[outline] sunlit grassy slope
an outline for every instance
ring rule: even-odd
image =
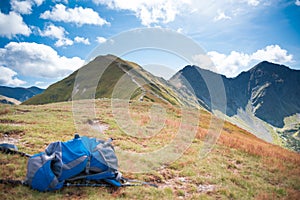
[[[81,68],[62,80],[55,83],[50,86],[41,94],[34,96],[21,104],[31,105],[44,104],[58,102],[68,101],[72,100],[72,93],[75,82],[84,78],[84,81],[80,81],[80,86],[85,88],[85,93],[91,93],[94,98],[111,98],[113,94],[113,91],[116,85],[121,78],[130,78],[132,83],[140,84],[140,90],[135,91],[131,99],[137,99],[142,98],[146,101],[165,103],[167,102],[176,105],[182,104],[178,95],[167,84],[164,80],[151,74],[143,69],[138,65],[132,62],[126,61],[112,55],[108,55],[104,56],[99,56]],[[96,86],[96,92],[92,89]],[[97,83],[99,85],[94,85],[93,83]],[[122,90],[128,89],[127,87]]]
[[[197,133],[191,145],[178,160],[154,171],[140,174],[124,173],[125,177],[148,181],[158,184],[159,188],[143,186],[139,187],[115,188],[67,188],[54,192],[41,193],[22,186],[13,187],[9,185],[0,185],[0,199],[129,199],[300,199],[300,155],[277,146],[265,142],[232,124],[226,122],[217,144],[210,154],[202,160],[198,157],[212,116],[206,111],[200,110],[199,126],[197,128]],[[73,119],[71,102],[65,102],[34,106],[23,105],[17,106],[0,105],[0,135],[1,141],[8,141],[17,145],[20,150],[33,154],[43,151],[49,143],[60,140],[64,141],[72,139],[76,130]],[[111,102],[107,100],[96,100],[96,119],[109,127],[105,132],[105,137],[111,137],[115,139],[113,144],[123,149],[139,152],[151,152],[168,144],[174,136],[181,122],[181,112],[179,108],[165,105],[167,118],[163,129],[151,139],[141,139],[127,135],[119,128],[114,119],[111,108]],[[6,155],[0,154],[0,178],[24,179],[26,175],[26,159],[15,155]],[[130,117],[141,127],[146,126],[150,121],[148,114],[151,103],[133,101],[130,105]]]

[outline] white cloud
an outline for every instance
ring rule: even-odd
[[[283,64],[287,64],[293,62],[293,55],[288,54],[287,50],[283,49],[277,45],[269,45],[262,49],[260,49],[255,52],[251,54],[245,54],[247,53],[233,51],[228,55],[213,51],[208,52],[207,54],[213,62],[213,65],[210,61],[205,55],[195,55],[194,58],[195,63],[200,67],[210,69],[218,73],[226,75],[228,77],[233,77],[238,75],[239,73],[252,67],[253,62],[262,61],[266,60],[266,61]]]
[[[36,86],[44,85],[46,83],[42,81],[37,81],[33,84]]]
[[[35,81],[34,86],[36,86],[40,88],[45,89],[49,87],[49,85],[53,84],[50,82],[39,81]]]
[[[6,85],[15,86],[19,86],[25,84],[26,82],[19,79],[15,77],[17,74],[17,73],[9,68],[1,66],[0,67],[0,75],[1,73],[0,80],[0,85]]]
[[[105,43],[107,40],[106,38],[102,37],[97,37],[96,40],[99,44]]]
[[[31,34],[31,30],[30,29],[24,22],[22,17],[18,14],[14,12],[11,12],[7,15],[0,12],[0,36],[4,36],[9,38],[10,39],[14,36],[18,34],[22,34],[23,35],[28,36]]]
[[[74,44],[74,42],[78,43],[82,43],[88,45],[90,44],[89,40],[90,39],[77,36],[74,39],[74,41],[66,37],[67,34],[69,34],[64,28],[60,26],[56,26],[52,24],[49,24],[43,31],[39,30],[38,31],[41,36],[53,38],[57,40],[54,45],[58,47],[65,46],[70,46]]]
[[[240,69],[244,69],[249,63],[251,59],[249,55],[242,53],[239,52],[233,51],[228,55],[222,54],[215,51],[211,51],[213,52],[208,52],[208,54],[212,60],[216,68],[216,71],[214,70],[216,72],[223,74],[229,77],[232,77],[237,75],[241,72]]]
[[[86,45],[89,45],[90,43],[88,38],[87,38],[76,36],[74,39],[75,42],[78,43],[82,43]]]
[[[182,34],[183,32],[183,28],[179,28],[175,31]]]
[[[33,0],[34,3],[38,6],[39,6],[46,0]]]
[[[295,5],[300,6],[300,0],[296,0],[295,3]]]
[[[71,39],[67,38],[64,38],[57,40],[54,45],[57,47],[66,46],[70,46],[74,44],[74,43]]]
[[[23,14],[31,14],[32,12],[32,6],[36,5],[39,6],[43,3],[44,0],[11,0],[10,2],[12,10],[18,13]]]
[[[55,2],[62,2],[66,4],[68,4],[68,0],[52,0]]]
[[[216,1],[194,0],[132,0],[128,1],[124,0],[93,0],[94,3],[98,5],[105,5],[109,8],[115,10],[124,10],[132,12],[136,17],[140,19],[142,24],[146,26],[165,24],[172,22],[174,22],[177,17],[182,22],[186,21],[199,23],[208,21],[213,20],[217,21],[223,19],[228,19],[235,18],[239,20],[244,19],[241,17],[249,18],[249,15],[258,11],[258,9],[253,9],[253,7],[259,8],[257,7],[260,5],[259,9],[266,7],[267,4],[261,4],[262,0],[226,0]],[[217,16],[215,11],[222,10]],[[193,26],[193,31],[195,31],[195,27]]]
[[[231,17],[229,16],[228,16],[223,12],[219,10],[218,9],[218,14],[219,15],[215,16],[214,21],[226,20],[229,19],[230,21]]]
[[[248,5],[254,6],[258,6],[260,4],[260,0],[247,0]]]
[[[66,32],[64,28],[60,26],[56,26],[52,24],[50,24],[42,31],[39,30],[40,35],[46,37],[54,38],[58,40],[55,42],[55,46],[59,47],[62,46],[68,46],[73,45],[74,42],[65,36],[69,32]]]
[[[52,24],[48,25],[44,30],[45,31],[39,31],[41,36],[54,38],[59,39],[60,39],[64,38],[67,33],[64,28],[60,26],[56,26]]]
[[[55,21],[59,21],[71,23],[75,23],[77,26],[81,26],[85,24],[96,25],[100,26],[105,25],[109,25],[109,22],[99,16],[99,14],[92,9],[90,8],[77,7],[73,8],[66,8],[66,6],[62,4],[56,4],[52,11],[46,11],[40,15],[40,18],[45,19],[49,19]]]
[[[11,69],[15,71],[19,74],[26,76],[36,77],[51,78],[60,78],[65,76],[69,74],[77,69],[83,65],[84,61],[78,57],[66,58],[68,57],[58,55],[58,54],[54,49],[49,46],[42,44],[23,42],[18,43],[16,42],[9,42],[4,48],[0,48],[0,64]]]
[[[292,62],[293,58],[293,55],[289,54],[288,54],[287,50],[283,49],[278,45],[271,45],[264,48],[265,49],[258,50],[254,53],[252,55],[252,59],[255,60],[261,60],[259,61],[266,60],[272,62],[279,63],[283,63],[283,64]]]
[[[108,6],[111,9],[123,10],[127,10],[131,11],[140,19],[142,24],[146,26],[149,26],[154,23],[166,23],[174,21],[176,16],[180,14],[183,9],[184,11],[187,5],[191,4],[191,0],[180,0],[176,1],[170,0],[133,0],[129,1],[119,0],[93,0],[94,3]]]
[[[30,1],[23,1],[15,0],[11,0],[10,3],[13,11],[23,14],[30,14],[32,11],[32,2]]]
[[[203,54],[197,54],[199,55],[194,55],[192,59],[194,60],[195,64],[202,68],[207,69],[212,69],[214,66],[214,64],[211,59],[209,55]]]

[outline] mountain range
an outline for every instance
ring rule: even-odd
[[[300,112],[300,71],[291,69],[285,66],[263,61],[252,68],[249,71],[243,72],[234,78],[228,78],[222,75],[194,66],[187,66],[173,76],[170,81],[176,84],[181,83],[181,86],[186,86],[186,80],[194,91],[200,103],[204,103],[205,107],[210,110],[212,109],[210,94],[207,87],[206,79],[214,80],[218,78],[223,81],[227,101],[226,108],[227,106],[226,113],[229,116],[233,116],[237,114],[239,109],[246,110],[247,106],[251,105],[251,112],[260,119],[276,127],[282,128],[284,125],[284,118],[288,117]],[[215,107],[219,108],[223,106],[223,102],[214,101]]]
[[[0,86],[0,95],[4,96],[5,97],[11,98],[21,102],[25,101],[38,94],[42,93],[45,90],[34,86],[32,87],[27,88],[19,87],[14,87]]]
[[[134,85],[136,86],[131,95],[125,98],[135,100],[156,102],[177,105],[184,105],[196,107],[202,107],[251,132],[257,136],[270,142],[274,142],[274,138],[281,137],[288,141],[289,145],[295,147],[296,150],[300,150],[299,138],[294,136],[299,136],[300,114],[300,71],[291,69],[289,67],[264,61],[258,64],[248,71],[240,73],[237,77],[229,78],[211,71],[195,66],[190,65],[177,72],[171,79],[167,81],[162,78],[154,76],[135,63],[123,60],[113,55],[108,55],[104,56],[99,56],[87,64],[64,79],[48,87],[44,92],[27,100],[22,104],[42,104],[65,101],[70,101],[79,91],[89,95],[93,98],[116,98],[114,92],[116,86],[120,87],[120,80],[128,79],[127,83],[122,85],[127,89],[125,85]],[[211,99],[212,91],[222,86],[224,94],[215,93]],[[75,85],[78,79],[83,79],[81,86]],[[125,97],[121,90],[120,90],[117,98],[121,98]],[[78,73],[83,73],[84,77],[77,78]],[[78,91],[74,93],[73,88]],[[210,87],[206,84],[210,82]]]
[[[300,151],[300,75],[300,71],[291,69],[286,66],[263,61],[247,71],[240,73],[237,77],[229,78],[211,71],[194,66],[187,66],[175,74],[169,81],[176,86],[177,90],[182,91],[193,91],[197,99],[198,103],[215,114],[240,127],[269,142],[283,145],[293,150]],[[223,95],[214,94],[215,98],[211,98],[211,89],[218,90]],[[207,87],[209,81],[211,88]],[[217,84],[218,81],[223,83]],[[223,88],[223,92],[219,87]]]

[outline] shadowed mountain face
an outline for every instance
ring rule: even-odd
[[[249,71],[250,75],[249,84],[249,88],[251,88],[251,100],[253,107],[253,111],[256,116],[269,123],[278,127],[283,127],[283,118],[289,116],[296,113],[300,113],[300,71],[292,70],[287,67],[282,65],[278,65],[266,62],[262,62]]]
[[[22,102],[25,101],[30,98],[34,96],[43,92],[44,90],[37,87],[32,87],[26,88],[18,87],[14,88],[5,86],[0,86],[0,95],[2,95],[11,98],[15,99]]]
[[[174,83],[179,82],[185,85],[186,81],[188,81],[195,93],[200,104],[204,104],[206,108],[211,109],[213,104],[215,108],[219,108],[223,105],[219,101],[211,102],[209,93],[203,77],[207,77],[204,79],[216,79],[216,77],[223,81],[227,102],[226,115],[231,116],[237,114],[238,109],[246,109],[247,105],[251,104],[251,111],[254,115],[272,125],[279,127],[283,127],[284,125],[283,119],[287,117],[300,112],[300,70],[293,70],[285,66],[264,61],[258,64],[250,70],[246,72],[243,72],[234,78],[226,78],[226,77],[207,70],[201,69],[196,66],[187,66],[172,77],[170,81]]]
[[[223,111],[224,110],[220,108],[226,108],[226,105],[223,103],[226,102],[226,99],[224,91],[224,87],[223,82],[225,85],[228,81],[225,76],[194,66],[188,65],[177,73],[169,80],[170,84],[174,85],[179,90],[185,90],[181,93],[189,93],[189,91],[196,96],[200,105],[205,108],[209,110],[217,108]],[[224,98],[221,98],[222,94]],[[210,95],[214,95],[213,97]]]

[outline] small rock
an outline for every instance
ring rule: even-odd
[[[183,177],[179,177],[178,180],[182,182],[186,182],[186,179]]]
[[[213,185],[199,185],[198,188],[198,192],[210,192],[214,190],[215,188],[215,186]]]

